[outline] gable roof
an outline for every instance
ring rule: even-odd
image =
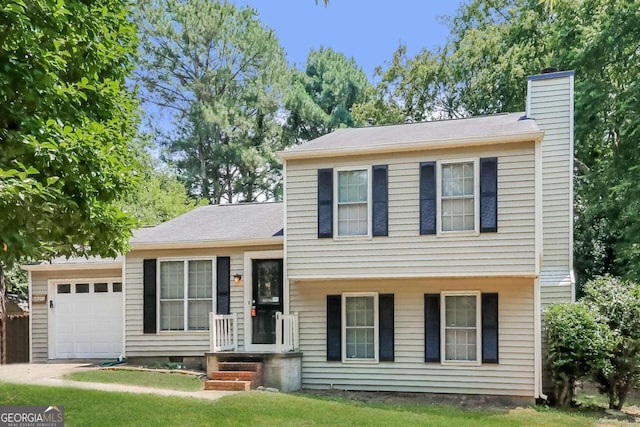
[[[218,246],[233,246],[259,244],[281,244],[283,240],[282,233],[284,212],[283,203],[264,203],[225,205],[213,205],[200,207],[178,217],[154,227],[143,228],[135,231],[131,243],[133,249],[156,248],[168,248]]]
[[[544,134],[533,120],[526,118],[525,113],[519,112],[461,119],[421,122],[406,124],[339,129],[316,139],[278,153],[284,159],[319,157],[330,157],[368,152],[373,153],[384,153],[402,150],[416,150],[475,145],[540,140]]]

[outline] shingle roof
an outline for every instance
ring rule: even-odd
[[[222,241],[238,241],[270,238],[282,235],[284,210],[282,203],[256,203],[254,204],[216,205],[199,207],[174,219],[154,227],[144,228],[135,231],[131,242],[134,248],[138,245],[144,245],[168,243],[184,243],[191,242],[196,243]]]
[[[421,122],[406,124],[339,129],[331,133],[287,150],[280,153],[284,158],[293,153],[298,154],[337,150],[362,149],[373,149],[396,145],[400,148],[401,144],[424,143],[426,149],[430,143],[449,141],[484,140],[493,138],[498,139],[512,136],[541,133],[534,120],[525,118],[525,113],[519,112],[450,120]]]

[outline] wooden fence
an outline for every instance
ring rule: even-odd
[[[29,317],[28,313],[23,315],[7,315],[7,363],[29,363]]]

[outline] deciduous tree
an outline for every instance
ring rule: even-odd
[[[45,259],[60,255],[91,255],[112,256],[126,248],[134,220],[117,206],[117,201],[133,182],[136,161],[129,151],[129,144],[136,129],[136,101],[125,85],[136,43],[135,27],[128,18],[130,4],[125,0],[39,0],[35,1],[7,0],[0,5],[0,116],[0,275],[0,316],[4,316],[4,269],[26,259]],[[3,321],[2,338],[2,356],[5,361],[5,330]]]

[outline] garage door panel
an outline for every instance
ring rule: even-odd
[[[106,293],[103,280],[94,282],[88,281],[79,281],[75,284],[58,286],[56,296],[54,312],[55,320],[54,346],[55,352],[55,358],[116,358],[122,353],[122,292],[113,292],[113,285],[109,281]],[[61,289],[65,292],[69,289],[69,293],[59,293]],[[76,293],[79,289],[83,293]]]

